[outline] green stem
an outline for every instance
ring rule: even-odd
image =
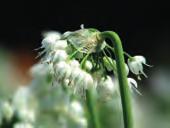
[[[106,43],[106,47],[107,47],[113,51],[115,54],[115,52],[114,48],[107,44]],[[124,51],[123,53],[128,57],[131,58],[133,57],[128,53]]]
[[[131,101],[131,97],[129,88],[126,73],[125,66],[124,54],[120,38],[119,37],[115,32],[110,31],[106,31],[101,33],[101,37],[104,39],[107,38],[111,40],[114,46],[114,51],[112,50],[115,54],[117,70],[118,76],[119,84],[121,99],[123,114],[124,124],[124,128],[133,128],[133,119],[132,112]]]
[[[72,54],[68,56],[68,59],[73,59],[74,57],[82,48],[78,48],[80,49],[76,49]]]
[[[97,113],[95,99],[93,98],[95,98],[93,94],[94,93],[92,89],[93,88],[86,90],[86,102],[88,110],[89,116],[89,123],[90,121],[92,125],[91,128],[100,128],[100,125]]]

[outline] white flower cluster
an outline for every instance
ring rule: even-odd
[[[20,122],[18,122],[14,124],[14,128],[33,128],[33,124],[35,121],[35,108],[31,108],[32,102],[31,104],[30,96],[31,96],[28,88],[26,87],[22,87],[18,89],[13,98],[11,101],[12,102],[4,101],[0,104],[0,118],[1,121],[0,126],[3,123],[1,119],[6,120],[6,123],[11,123],[14,118],[15,118]]]
[[[42,42],[42,48],[44,48],[43,52],[45,52],[45,55],[43,59],[43,63],[47,63],[49,64],[51,73],[53,74],[55,83],[53,84],[57,83],[61,84],[61,85],[72,89],[74,94],[77,93],[82,94],[84,90],[85,90],[92,87],[94,83],[94,81],[91,75],[85,71],[80,68],[80,65],[78,61],[74,59],[69,59],[69,56],[67,52],[67,47],[68,45],[66,40],[64,40],[60,39],[60,35],[56,33],[50,33],[46,35]],[[86,62],[86,66],[89,71],[92,66],[90,62]],[[41,51],[40,55],[42,53]]]
[[[43,62],[49,64],[51,74],[53,74],[53,80],[55,81],[54,84],[56,83],[66,87],[72,89],[73,94],[84,94],[83,91],[91,87],[95,87],[97,90],[101,90],[97,88],[105,88],[107,89],[102,89],[102,94],[100,91],[99,94],[103,95],[103,93],[109,94],[107,93],[110,91],[106,91],[109,86],[105,86],[106,82],[102,82],[105,81],[109,81],[107,80],[111,77],[106,75],[104,79],[101,74],[98,76],[93,75],[93,73],[87,73],[91,71],[93,67],[92,63],[88,60],[86,60],[83,69],[82,68],[79,63],[79,61],[74,58],[74,57],[70,59],[70,55],[71,56],[69,52],[71,47],[69,43],[70,39],[74,38],[74,44],[77,41],[80,41],[76,43],[80,43],[81,38],[85,39],[85,35],[87,34],[89,38],[89,34],[87,30],[86,29],[85,34],[83,33],[84,36],[79,38],[76,32],[80,32],[76,31],[71,37],[72,32],[67,32],[62,35],[58,33],[54,32],[49,32],[45,37],[42,42],[42,47],[40,47],[45,49],[40,53],[45,53],[45,55],[43,58]],[[139,74],[143,74],[145,76],[146,76],[144,72],[143,71],[143,64],[147,65],[146,62],[145,58],[142,56],[136,56],[128,59],[128,66],[125,62],[126,73],[127,77],[129,74],[129,70],[140,78]],[[113,71],[115,76],[115,80],[117,77],[116,61],[109,57],[104,56],[103,58],[104,62],[104,65],[108,71]],[[133,90],[140,94],[137,89],[137,82],[132,78],[128,78],[129,87]],[[115,86],[116,82],[112,80],[112,85],[110,86]],[[83,54],[84,53],[80,52],[78,53],[81,54],[81,58],[78,59],[83,59]],[[69,37],[69,39],[65,38],[62,37]],[[80,31],[82,33],[83,30]],[[111,89],[114,90],[116,89]]]
[[[51,127],[68,128],[66,127],[83,128],[87,128],[89,124],[87,123],[87,119],[85,116],[85,110],[82,103],[84,100],[79,101],[78,99],[82,97],[85,99],[86,94],[86,90],[90,89],[94,92],[97,92],[98,99],[106,100],[110,100],[115,96],[116,88],[118,84],[116,61],[110,57],[100,51],[104,51],[107,43],[95,35],[99,33],[96,34],[96,30],[92,29],[89,33],[89,30],[82,27],[82,29],[75,32],[67,32],[62,35],[55,31],[44,33],[44,37],[41,48],[43,49],[39,54],[39,56],[44,55],[40,63],[36,64],[31,68],[30,72],[33,79],[29,85],[30,86],[24,86],[19,88],[14,95],[11,102],[5,101],[0,103],[0,127],[4,119],[9,122],[15,117],[19,120],[14,124],[14,128],[34,128],[41,127],[45,128],[50,126]],[[147,77],[143,70],[143,64],[148,66],[144,57],[142,56],[137,56],[133,57],[129,57],[127,65],[125,62],[126,74],[127,78],[129,87],[131,90],[135,90],[138,94],[142,95],[137,89],[138,86],[136,81],[132,78],[128,77],[130,71],[136,75],[137,75],[140,80],[140,75],[142,74]],[[110,72],[113,71],[114,77],[106,73]],[[82,45],[84,49],[79,49]]]
[[[20,121],[30,123],[34,123],[36,120],[35,121],[36,117],[36,110],[34,104],[33,97],[31,95],[30,89],[27,87],[20,87],[16,92],[14,96],[12,101],[13,107],[17,116]]]
[[[61,86],[56,86],[55,89],[51,86],[50,86],[48,82],[49,68],[47,64],[41,64],[39,63],[32,67],[31,72],[32,77],[33,75],[33,79],[29,86],[23,86],[18,88],[13,97],[11,102],[7,102],[7,101],[0,103],[0,127],[4,120],[4,119],[8,121],[12,121],[14,117],[16,117],[18,121],[12,126],[15,128],[28,128],[47,127],[68,127],[87,128],[88,124],[87,125],[87,120],[85,117],[84,109],[82,105],[79,101],[75,99],[71,99],[69,95],[64,92]],[[42,121],[45,117],[46,120]],[[47,124],[50,122],[50,125]]]
[[[73,124],[77,127],[82,128],[86,128],[87,126],[87,119],[86,121],[84,110],[82,105],[75,99],[71,99],[69,95],[63,91],[60,80],[62,77],[62,73],[57,75],[61,77],[57,77],[58,79],[55,78],[57,82],[53,83],[55,84],[55,88],[51,86],[50,85],[51,81],[50,83],[47,78],[50,76],[48,75],[54,75],[50,72],[48,71],[52,68],[49,65],[45,64],[41,64],[39,63],[32,67],[31,72],[31,74],[34,78],[30,86],[29,87],[31,94],[34,98],[34,101],[37,103],[32,102],[32,104],[37,104],[33,106],[35,110],[37,110],[36,116],[37,114],[37,120],[41,120],[45,116],[42,114],[47,113],[44,115],[48,117],[49,118],[43,122],[45,123],[39,122],[45,125],[48,121],[48,119],[55,120],[49,125],[56,125],[53,127],[61,127],[61,128],[65,126],[70,127],[75,127],[71,125]],[[76,61],[70,61],[70,66],[79,66],[79,63]],[[50,118],[52,117],[51,113],[56,114],[58,118],[56,118],[56,120]],[[55,65],[59,65],[63,66],[63,61],[61,61]],[[60,71],[57,73],[61,73]],[[29,102],[30,104],[30,101],[26,101]]]

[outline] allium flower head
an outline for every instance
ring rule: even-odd
[[[68,31],[63,34],[59,34],[55,33],[47,34],[42,42],[42,47],[45,50],[40,53],[45,53],[45,56],[43,58],[43,62],[49,64],[50,70],[52,77],[52,81],[59,84],[69,88],[73,91],[73,94],[77,94],[84,95],[85,90],[91,88],[96,88],[101,85],[101,81],[103,81],[103,85],[107,85],[102,89],[108,92],[113,89],[105,89],[112,87],[113,83],[109,75],[108,77],[107,72],[113,72],[114,78],[118,79],[116,59],[112,57],[112,53],[115,54],[113,47],[106,43],[101,36],[101,32],[95,29],[91,28],[85,28],[81,24],[81,29],[73,32]],[[128,78],[129,73],[129,69],[140,78],[139,75],[142,74],[146,76],[143,70],[143,64],[147,65],[144,56],[137,56],[128,58],[128,65],[124,62],[125,67],[125,71]],[[136,83],[129,78],[129,86],[134,85],[136,86]],[[103,80],[104,77],[107,80]]]

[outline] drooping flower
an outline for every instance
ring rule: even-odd
[[[143,68],[143,64],[147,66],[151,66],[147,64],[146,63],[146,59],[142,56],[135,56],[133,57],[128,59],[128,65],[129,67],[131,72],[138,76],[138,79],[142,79],[140,78],[140,74],[142,74],[146,77],[148,76],[144,73]]]
[[[136,92],[140,95],[142,95],[137,89],[138,85],[136,81],[132,78],[128,78],[127,81],[128,79],[128,84],[132,92],[134,90]]]

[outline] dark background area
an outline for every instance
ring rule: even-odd
[[[57,30],[61,32],[71,30],[75,30],[79,29],[80,24],[84,24],[86,28],[87,27],[93,27],[98,29],[102,31],[107,30],[113,30],[117,32],[120,36],[123,42],[124,48],[127,51],[131,54],[141,54],[148,58],[149,63],[154,65],[169,64],[170,30],[170,8],[168,2],[160,1],[159,2],[153,1],[129,1],[125,0],[109,1],[72,1],[74,0],[66,1],[54,1],[56,2],[46,1],[47,2],[39,1],[32,2],[22,1],[12,1],[14,2],[8,1],[0,4],[0,48],[1,46],[14,52],[18,51],[25,52],[29,52],[35,55],[37,54],[32,50],[40,46],[41,39],[41,32],[45,30]]]

